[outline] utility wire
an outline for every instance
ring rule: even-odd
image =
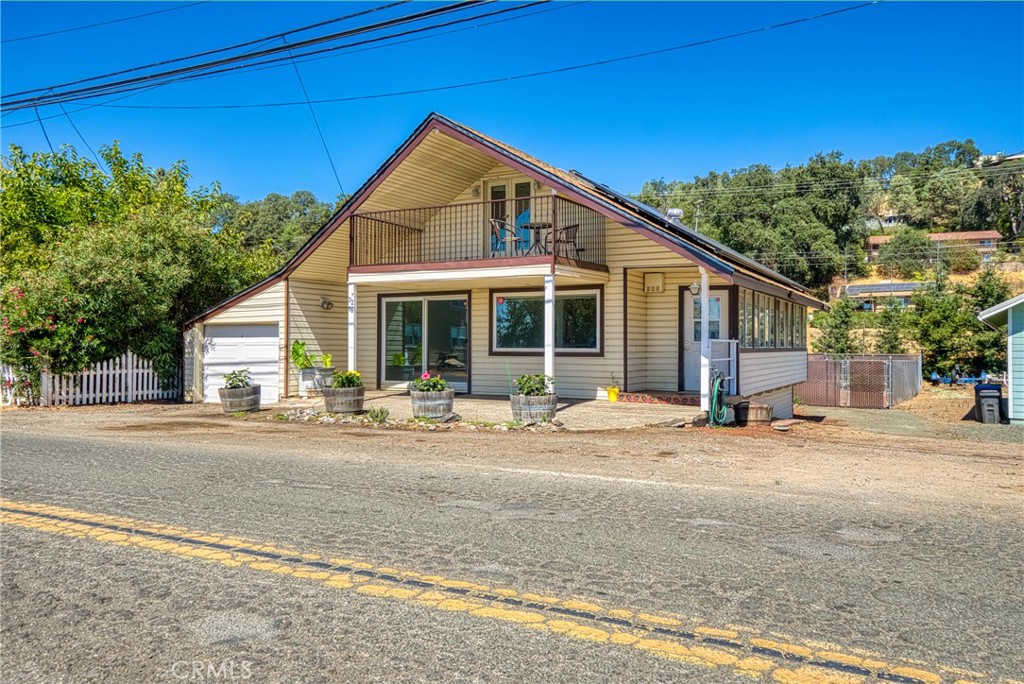
[[[368,44],[392,40],[393,38],[430,31],[449,26],[478,20],[486,17],[520,11],[537,5],[549,3],[551,0],[537,0],[525,4],[494,10],[486,13],[458,19],[367,39],[357,42],[323,48],[293,55],[297,59]],[[184,69],[187,73],[162,81],[162,85],[188,80],[205,78],[220,74],[238,73],[242,69],[257,71],[256,67],[271,68],[263,65],[278,65],[282,62],[287,62],[292,58],[284,56],[246,64],[238,64],[217,69],[194,72]],[[63,97],[62,101],[75,101],[97,97],[96,92]],[[100,94],[106,94],[131,91],[143,87],[129,85],[113,88]],[[496,0],[476,0],[476,2],[491,3]],[[15,106],[8,111],[14,111],[24,106]]]
[[[303,32],[324,26],[392,8],[410,2],[410,0],[399,0],[388,4],[382,5],[358,12],[352,13],[270,35],[219,48],[156,62],[68,82],[56,85],[51,88],[39,88],[11,93],[8,97],[61,88],[79,84],[173,64],[243,48],[262,43],[269,43],[293,34]],[[251,50],[242,54],[250,54]]]
[[[324,150],[341,193],[343,196],[345,193],[337,169],[320,125],[314,108],[310,101],[309,96],[298,67],[293,58],[292,62],[298,83],[309,108],[310,113]],[[281,40],[287,45],[287,41],[282,35]]]
[[[868,2],[780,23],[665,48],[563,67],[495,78],[431,87],[364,95],[312,100],[313,104],[323,104],[389,98],[467,88],[514,81],[569,72],[633,60],[702,46],[734,39],[772,30],[784,28],[870,7],[880,3],[885,0],[874,0]],[[307,103],[290,101],[252,104],[220,105],[109,105],[113,108],[167,110],[245,109],[292,106],[302,106]]]
[[[271,47],[251,54],[226,57],[199,64],[97,85],[62,91],[54,96],[41,95],[17,99],[6,103],[6,109],[15,110],[41,104],[50,104],[57,100],[66,102],[85,97],[122,91],[129,86],[234,64],[280,53],[336,40],[455,12],[492,0],[465,0],[459,2],[355,28],[303,40],[290,45]],[[26,93],[66,87],[69,83],[6,95],[5,99]]]
[[[47,132],[43,123],[39,115],[38,108],[33,108],[36,114],[37,120],[51,153],[55,152]]]
[[[63,104],[59,104],[60,109],[65,117],[85,146],[92,155],[98,166],[102,169],[103,164],[94,149],[89,144],[66,110]]]
[[[158,14],[176,11],[204,4],[211,0],[203,0],[201,1],[153,11],[145,13],[121,18],[92,24],[68,28],[39,34],[18,37],[0,41],[0,43],[5,44],[41,38],[99,27],[133,20]]]
[[[454,33],[471,30],[517,20],[545,13],[557,11],[588,3],[593,0],[581,0],[571,3],[558,3],[540,10],[520,14],[428,35],[397,41],[382,45],[374,45],[345,53],[352,54],[384,49],[398,45],[427,40]],[[173,84],[169,83],[155,85],[143,90],[130,92],[125,95],[100,103],[84,105],[70,113],[75,114],[118,101],[124,100],[163,86]],[[338,56],[338,54],[329,54],[305,59],[294,59],[296,63],[303,64],[326,59]],[[2,129],[13,128],[35,124],[35,121],[26,121],[17,123],[1,125]],[[251,69],[250,73],[287,66],[283,64],[272,64]],[[201,75],[196,81],[205,78],[215,78],[223,74]],[[41,117],[44,121],[55,118],[60,118],[60,114]],[[3,116],[13,112],[3,112]],[[494,13],[473,17],[488,16]],[[411,0],[401,0],[406,3]]]

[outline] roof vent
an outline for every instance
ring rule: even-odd
[[[681,220],[684,213],[682,208],[670,208],[665,212],[665,216],[671,223],[681,224]]]

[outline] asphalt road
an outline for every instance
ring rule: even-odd
[[[350,437],[305,454],[293,434],[244,444],[205,444],[200,440],[84,435],[7,424],[2,443],[2,672],[4,682],[151,681],[387,682],[404,681],[676,681],[724,682],[989,681],[1024,679],[1019,635],[1024,634],[1021,515],[1012,507],[934,505],[915,496],[840,496],[657,480],[495,467],[442,458],[452,434]]]

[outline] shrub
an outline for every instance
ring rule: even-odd
[[[249,369],[240,369],[224,374],[225,384],[225,389],[240,389],[252,386],[252,381]]]
[[[450,389],[450,385],[442,379],[440,374],[433,376],[428,372],[424,372],[420,377],[412,381],[412,388],[418,391],[433,392],[438,392]]]
[[[333,355],[328,353],[324,353],[321,357],[321,363],[324,368],[331,368],[333,360]]]
[[[358,371],[353,370],[351,371],[337,371],[333,373],[332,380],[332,388],[355,388],[364,386]]]
[[[553,394],[549,389],[553,384],[553,378],[542,374],[523,374],[515,382],[518,394],[526,396],[543,396]]]
[[[389,411],[386,407],[380,406],[369,408],[367,415],[371,422],[378,424],[383,424],[389,419]]]

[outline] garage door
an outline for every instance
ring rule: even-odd
[[[207,402],[220,403],[218,389],[223,386],[223,374],[234,370],[248,368],[255,384],[261,385],[261,403],[277,403],[279,395],[279,345],[277,324],[259,324],[245,325],[205,325],[204,354],[204,395]]]

